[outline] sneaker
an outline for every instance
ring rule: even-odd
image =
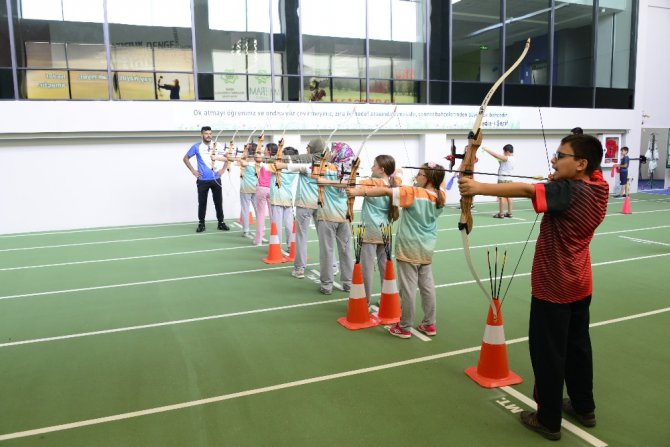
[[[595,414],[593,411],[582,414],[577,413],[572,406],[570,398],[564,398],[562,406],[564,412],[569,415],[576,419],[580,424],[586,427],[596,427],[596,419]]]
[[[435,336],[436,334],[435,324],[425,324],[422,322],[417,328],[417,330],[429,336]]]
[[[205,231],[205,224],[203,223],[199,223],[197,227],[196,232],[199,233]]]
[[[302,269],[296,269],[292,271],[291,275],[296,278],[301,279],[305,277],[304,270]]]
[[[537,412],[523,411],[520,414],[520,419],[523,425],[527,428],[541,435],[547,439],[552,440],[561,440],[561,434],[560,430],[555,432],[551,431],[544,426],[540,423],[537,417]]]
[[[329,290],[324,288],[320,288],[319,292],[322,294],[326,295],[330,295],[332,294],[332,290]]]
[[[249,236],[249,232],[247,231],[243,231],[242,233],[242,237],[247,237]]]
[[[339,268],[337,267],[333,267],[333,277],[337,276],[339,272]]]
[[[407,330],[402,328],[397,324],[396,324],[389,329],[389,333],[394,336],[405,339],[409,339],[411,336],[411,332]]]
[[[225,222],[219,222],[217,228],[219,230],[225,231],[229,231],[230,229],[226,224]]]

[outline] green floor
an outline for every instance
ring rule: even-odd
[[[205,233],[195,235],[193,223],[0,236],[0,446],[373,446],[389,444],[450,446],[479,445],[510,446],[548,445],[546,440],[520,426],[517,412],[525,408],[532,393],[532,375],[526,341],[530,288],[529,270],[534,249],[535,228],[503,306],[510,368],[525,380],[511,389],[481,389],[462,372],[477,363],[488,305],[467,269],[456,224],[459,211],[450,207],[440,221],[440,233],[433,265],[438,296],[438,335],[430,340],[393,338],[381,327],[349,332],[335,321],[346,313],[347,294],[320,295],[315,281],[290,277],[291,264],[265,265],[266,247],[254,247],[233,222],[230,233],[215,231],[212,224]],[[666,398],[668,387],[670,305],[663,277],[670,259],[670,203],[659,196],[640,194],[632,196],[633,215],[621,215],[622,200],[612,199],[607,216],[591,245],[594,279],[592,313],[598,427],[575,432],[564,429],[561,445],[670,446],[670,435],[662,421],[670,419]],[[514,219],[492,219],[494,203],[477,205],[471,241],[473,258],[480,276],[488,282],[486,249],[508,251],[504,291],[536,217],[527,201],[518,201]],[[318,260],[316,234],[312,232],[309,246],[310,262]]]

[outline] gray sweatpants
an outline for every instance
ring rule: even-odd
[[[240,192],[241,216],[243,230],[244,234],[249,232],[249,216],[250,206],[253,206],[254,211],[254,215],[257,215],[255,197],[255,193],[244,193]]]
[[[398,280],[399,293],[401,301],[401,320],[399,324],[401,328],[409,328],[413,326],[415,315],[415,307],[416,289],[419,288],[424,316],[422,322],[427,325],[436,323],[436,301],[435,288],[432,270],[432,264],[425,265],[417,264],[413,264],[399,260],[396,261]]]
[[[365,291],[369,304],[371,302],[372,284],[374,280],[374,268],[376,263],[378,268],[381,285],[383,282],[387,259],[385,249],[383,244],[367,243],[363,243],[361,250],[361,266],[363,275]]]
[[[316,222],[316,209],[305,208],[301,207],[295,207],[296,213],[295,217],[296,221],[296,232],[295,245],[296,247],[294,263],[294,270],[300,270],[304,271],[307,261],[307,245],[309,228],[312,217]]]
[[[351,238],[351,226],[349,222],[342,223],[319,220],[316,225],[319,242],[319,251],[320,273],[321,288],[331,292],[333,285],[333,259],[334,243],[337,244],[340,266],[340,280],[344,289],[348,291],[351,287],[353,268],[353,264]]]

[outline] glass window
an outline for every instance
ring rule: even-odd
[[[200,73],[212,74],[213,100],[238,101],[259,100],[272,101],[272,80],[271,75],[273,68],[276,76],[282,75],[286,64],[282,57],[286,51],[271,56],[270,33],[270,6],[279,8],[278,3],[267,0],[233,0],[224,2],[217,0],[195,0],[196,42],[198,68]],[[282,98],[282,83],[277,80],[274,93],[277,99]],[[276,32],[283,29],[279,22],[274,21],[273,26]],[[206,84],[202,88],[210,88]],[[279,11],[274,11],[279,16]]]
[[[109,83],[107,72],[107,60],[103,37],[103,0],[12,0],[13,20],[14,25],[17,62],[19,72],[21,97],[29,99],[108,99]]]
[[[0,68],[6,67],[11,68],[11,60],[9,36],[9,31],[7,11],[7,7],[5,2],[0,2]]]
[[[555,53],[554,84],[558,86],[593,87],[592,74],[593,52],[593,1],[585,0],[578,3],[566,2],[557,2],[555,13],[555,27],[554,31]],[[554,99],[558,95],[554,94]]]
[[[369,69],[371,102],[417,102],[418,96],[414,96],[414,83],[391,82],[392,79],[399,80],[419,80],[424,78],[425,56],[425,0],[418,0],[410,2],[399,0],[369,0],[369,11],[374,11],[368,18],[370,54]]]
[[[452,83],[450,100],[452,104],[479,104],[490,87],[502,74],[501,65],[501,46],[500,42],[502,33],[501,6],[501,0],[483,2],[461,1],[452,3],[453,19],[452,70]],[[490,101],[490,105],[498,105],[502,103],[502,90],[498,90]]]
[[[500,1],[475,2],[471,1],[460,1],[452,3],[453,15],[453,66],[452,73],[454,81],[472,81],[486,83],[494,83],[501,75],[500,37],[502,25],[500,16],[501,8]]]
[[[531,44],[527,54],[516,70],[509,75],[505,82],[505,96],[504,100],[506,105],[532,106],[549,106],[549,64],[550,58],[549,49],[549,35],[551,0],[526,0],[522,2],[507,2],[506,17],[506,25],[505,69],[513,64],[523,52],[527,39],[531,37]]]
[[[195,99],[192,53],[190,0],[107,0],[111,54],[113,98],[123,100],[150,100]]]
[[[631,43],[633,20],[633,2],[623,2],[615,2],[601,3],[601,6],[606,4],[608,7],[601,7],[599,11],[598,25],[596,83],[596,87],[624,88],[622,89],[632,88],[631,63],[632,48]]]
[[[324,0],[301,1],[301,25],[303,32],[303,53],[304,96],[305,100],[332,101],[353,102],[365,101],[364,83],[365,77],[365,33],[366,29],[365,16],[365,2],[358,0],[343,0],[336,2]],[[319,86],[310,90],[310,86],[314,87],[316,82]]]

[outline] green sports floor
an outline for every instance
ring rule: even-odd
[[[159,446],[370,446],[393,445],[448,446],[539,446],[551,443],[520,425],[517,412],[532,408],[532,376],[527,343],[531,266],[538,221],[502,306],[510,369],[525,379],[521,385],[484,390],[463,373],[466,368],[477,364],[488,305],[467,269],[456,225],[459,211],[451,206],[439,220],[440,232],[433,265],[438,299],[437,336],[403,340],[390,336],[382,326],[350,332],[335,321],[346,313],[348,294],[321,295],[310,271],[304,280],[291,277],[291,264],[265,265],[267,246],[255,247],[230,220],[231,232],[218,232],[210,221],[207,232],[196,235],[194,223],[107,228],[0,236],[0,447]],[[670,202],[666,196],[639,193],[631,197],[632,215],[621,215],[622,200],[612,198],[606,217],[591,244],[594,279],[591,334],[594,348],[597,427],[585,430],[566,417],[560,446],[670,446],[668,391],[670,299],[664,280],[670,261]],[[508,251],[502,291],[506,288],[536,217],[529,202],[518,200],[513,219],[492,219],[496,204],[477,204],[470,238],[473,258],[480,276],[488,283],[487,250]],[[309,241],[310,269],[317,271],[318,247],[313,229]]]

